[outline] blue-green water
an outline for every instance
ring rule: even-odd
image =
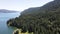
[[[0,13],[0,34],[12,34],[15,29],[14,27],[8,27],[6,23],[8,19],[9,20],[10,18],[14,18],[19,16],[21,14],[19,13]]]

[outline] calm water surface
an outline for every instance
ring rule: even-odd
[[[19,16],[21,14],[19,13],[0,13],[0,34],[12,34],[15,29],[14,27],[8,27],[6,23],[8,19],[9,20],[10,18],[14,18]]]

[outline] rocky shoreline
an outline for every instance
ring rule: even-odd
[[[33,31],[32,33],[28,33],[28,31],[24,33],[20,31],[22,30],[21,29],[18,29],[14,30],[13,34],[33,34]]]

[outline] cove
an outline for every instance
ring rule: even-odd
[[[20,14],[21,13],[0,13],[0,34],[12,34],[13,32],[16,28],[12,27],[8,27],[6,23],[7,21],[8,20],[12,18],[18,17]]]

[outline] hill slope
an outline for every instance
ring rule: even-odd
[[[9,26],[13,26],[19,28],[23,29],[22,30],[22,32],[26,32],[28,30],[29,33],[32,32],[35,34],[60,34],[60,0],[57,0],[50,2],[45,5],[41,7],[31,8],[26,10],[22,12],[20,16],[15,18],[16,19],[11,19],[7,21],[7,23]]]
[[[60,0],[57,0],[50,2],[41,7],[30,8],[26,10],[23,11],[22,14],[28,14],[38,12],[50,11],[54,11],[58,8],[60,7]]]

